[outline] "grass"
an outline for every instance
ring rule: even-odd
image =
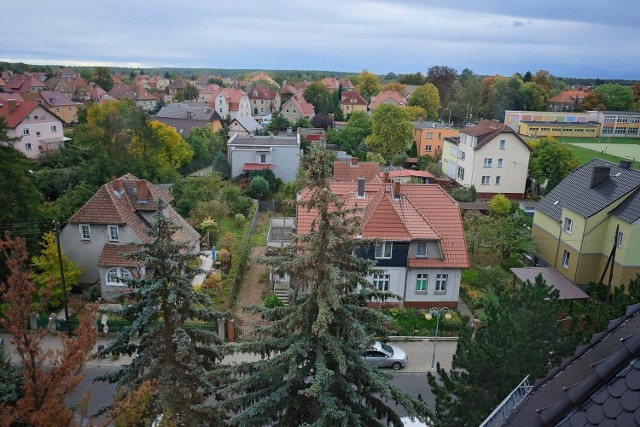
[[[557,138],[558,141],[565,143],[599,143],[622,144],[631,144],[640,145],[640,138],[614,137],[600,137],[590,138],[570,137]]]
[[[590,161],[595,158],[599,158],[605,160],[615,163],[619,163],[620,160],[628,160],[628,159],[597,151],[591,150],[581,147],[576,146],[571,144],[565,144],[566,146],[581,163],[584,164]],[[636,161],[634,164],[634,168],[640,168],[640,162]]]
[[[431,336],[435,335],[436,321],[435,317],[428,321],[424,316],[427,310],[421,310],[409,308],[393,308],[391,309],[385,309],[384,313],[392,318],[390,329],[391,335],[410,336]],[[453,310],[451,310],[452,318],[450,319],[440,318],[440,325],[439,336],[457,336],[463,321],[459,313]]]

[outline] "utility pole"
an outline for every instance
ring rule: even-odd
[[[68,309],[67,295],[64,274],[60,241],[60,223],[54,220],[53,222],[56,239],[57,252],[61,283],[62,287],[63,299],[63,303],[66,326],[67,326],[67,332],[70,338],[72,336],[72,332],[69,320]]]
[[[609,302],[612,286],[616,249],[618,244],[619,224],[617,224],[615,232],[614,240],[612,249],[599,283],[602,284],[608,268],[611,263],[611,268],[609,272],[608,285],[608,289],[605,302],[607,303]]]

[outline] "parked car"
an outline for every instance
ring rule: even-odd
[[[383,343],[376,341],[365,352],[365,361],[369,364],[380,368],[385,367],[389,367],[395,370],[397,370],[405,367],[408,361],[407,353],[400,347]]]

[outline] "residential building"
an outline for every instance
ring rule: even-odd
[[[279,88],[280,86],[276,81],[267,74],[263,72],[261,72],[249,79],[248,84],[245,86],[250,86],[251,84],[265,82],[270,85],[274,85],[275,87]]]
[[[280,112],[281,116],[285,118],[291,122],[295,123],[302,117],[309,119],[315,116],[314,106],[306,101],[302,95],[302,92],[298,92],[291,97],[282,107]]]
[[[37,93],[29,94],[25,94],[25,100],[42,102],[44,106],[58,117],[65,125],[69,125],[73,123],[77,123],[77,104],[62,93],[53,91],[44,90]]]
[[[212,79],[220,79],[221,81],[221,77],[219,76],[214,75],[205,73],[201,75],[196,79],[194,83],[198,89],[203,89],[211,84],[210,81]]]
[[[98,85],[94,85],[90,90],[87,95],[89,98],[91,100],[99,103],[108,100],[113,100],[113,98],[103,89],[99,86]]]
[[[169,81],[163,77],[159,75],[155,75],[150,77],[147,81],[147,84],[151,90],[152,89],[159,91],[164,91],[168,85]]]
[[[157,107],[158,101],[157,97],[146,90],[142,84],[134,85],[118,84],[120,85],[115,85],[109,93],[111,97],[118,100],[125,99],[131,99],[135,101],[136,105],[140,106],[145,111],[149,111]]]
[[[505,122],[508,126],[517,131],[520,129],[520,122],[525,122],[529,128],[539,123],[538,128],[550,127],[558,123],[582,123],[595,122],[600,124],[600,133],[593,136],[606,137],[627,137],[640,138],[640,111],[628,112],[630,111],[598,111],[576,112],[551,112],[529,111],[508,111],[505,112]],[[562,136],[571,136],[588,137],[587,131],[577,130],[578,134],[562,133]],[[561,130],[558,125],[558,132]]]
[[[333,181],[338,182],[356,182],[360,178],[364,178],[365,182],[382,182],[380,178],[380,165],[376,162],[361,162],[355,157],[350,157],[347,161],[339,160],[334,161],[333,168]]]
[[[47,88],[44,83],[40,79],[35,76],[31,74],[22,74],[20,75],[13,75],[6,79],[5,80],[5,91],[9,92],[18,93],[36,93]]]
[[[405,98],[395,91],[382,91],[377,95],[371,97],[371,101],[369,105],[369,110],[373,110],[377,107],[382,104],[389,104],[403,107],[407,107],[407,102]]]
[[[198,98],[198,102],[208,104],[214,94],[217,94],[221,88],[221,87],[215,84],[209,84],[200,90]]]
[[[247,94],[251,104],[251,111],[254,116],[264,116],[276,113],[280,110],[281,104],[281,98],[278,91],[268,89],[267,87],[261,84],[258,84],[253,87],[248,89]]]
[[[552,137],[560,139],[564,137],[594,138],[600,134],[601,123],[591,121],[587,122],[551,122],[529,121],[520,121],[518,132],[522,135],[534,138],[545,137]]]
[[[437,158],[441,157],[444,140],[446,138],[459,137],[460,133],[459,131],[436,121],[412,121],[411,123],[414,129],[413,136],[413,142],[417,149],[418,156],[430,155]]]
[[[205,105],[193,103],[173,103],[161,108],[155,116],[152,116],[154,119],[174,128],[185,138],[189,136],[193,128],[201,128],[208,127],[215,133],[223,127],[221,118],[217,112],[209,108]]]
[[[181,77],[177,77],[177,78],[173,80],[167,85],[166,90],[168,94],[174,96],[179,93],[183,93],[187,86],[189,82],[183,78]]]
[[[342,93],[342,98],[340,103],[340,107],[344,116],[346,117],[354,112],[358,111],[363,112],[367,112],[368,105],[365,99],[356,91],[348,91]]]
[[[337,91],[340,85],[339,81],[336,78],[332,77],[326,77],[322,79],[321,78],[320,83],[330,92]]]
[[[583,100],[589,93],[589,91],[581,90],[567,90],[547,100],[547,111],[551,111],[555,112],[560,111],[574,111],[578,110]]]
[[[5,92],[6,90],[6,82],[4,81],[2,77],[0,77],[0,92]]]
[[[212,94],[208,104],[210,108],[215,110],[222,118],[226,118],[228,116],[232,119],[252,116],[251,115],[251,106],[250,101],[246,93],[242,89],[234,88],[220,88],[217,92]]]
[[[49,110],[38,102],[18,101],[12,98],[2,99],[0,101],[0,116],[6,117],[7,127],[7,136],[11,138],[20,136],[20,140],[12,146],[30,158],[36,158],[41,154],[58,150],[69,139],[63,136],[63,122]]]
[[[322,128],[304,128],[300,127],[296,130],[298,134],[313,146],[319,143],[324,145],[327,141],[327,132]]]
[[[155,220],[154,216],[158,211],[161,202],[165,205],[163,212],[179,227],[173,237],[176,242],[186,244],[195,255],[200,249],[200,236],[170,205],[174,196],[143,179],[139,179],[131,174],[127,174],[102,186],[91,199],[68,220],[60,235],[62,249],[68,258],[82,267],[83,271],[79,279],[80,284],[89,284],[100,283],[101,295],[105,301],[113,301],[120,292],[127,289],[123,279],[142,277],[146,272],[144,267],[127,256],[139,249],[139,245],[153,242],[149,233]]]
[[[495,120],[485,120],[479,124],[465,127],[460,133],[459,139],[454,137],[445,138],[442,153],[442,170],[459,184],[466,187],[475,186],[478,199],[489,199],[499,193],[513,199],[522,199],[525,193],[529,159],[531,148],[513,129]]]
[[[235,134],[237,134],[240,136],[246,136],[254,134],[258,131],[262,130],[262,126],[252,117],[239,117],[232,120],[229,126],[228,136],[231,137]]]
[[[375,261],[378,271],[367,278],[379,291],[387,291],[401,297],[403,300],[392,298],[384,302],[372,301],[372,306],[379,307],[393,306],[423,308],[438,307],[457,307],[462,269],[469,266],[462,220],[459,206],[441,187],[434,185],[372,182],[366,183],[363,177],[354,182],[331,182],[331,190],[345,205],[347,209],[356,209],[356,215],[362,215],[362,227],[358,237],[378,240],[377,244],[361,250],[359,256]],[[302,235],[311,232],[316,213],[305,209],[299,209],[297,215],[297,234]],[[303,201],[311,195],[310,190],[303,190],[300,196]]]
[[[613,286],[625,285],[640,272],[640,220],[640,171],[629,168],[632,162],[624,161],[619,165],[600,159],[595,159],[575,169],[536,205],[532,229],[532,236],[538,248],[533,260],[536,265],[553,267],[572,282],[581,285],[599,281],[607,269],[606,281],[610,272],[608,262],[615,245],[616,251],[613,261]]]
[[[235,135],[227,142],[227,158],[230,164],[231,178],[235,177],[247,171],[256,170],[267,168],[273,170],[274,174],[285,182],[289,182],[295,179],[301,155],[299,134],[288,134],[272,136],[243,136]]]
[[[343,93],[346,92],[351,92],[356,90],[355,86],[353,84],[349,79],[345,78],[338,80],[339,84],[341,87]]]
[[[90,91],[90,86],[84,79],[78,76],[79,77],[55,77],[48,79],[45,83],[46,87],[41,90],[47,89],[51,91],[59,92],[71,99],[84,99]]]

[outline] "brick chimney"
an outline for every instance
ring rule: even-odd
[[[17,104],[15,99],[13,98],[8,98],[7,101],[9,112],[10,113],[14,111],[17,108],[18,104]]]
[[[390,177],[389,171],[387,170],[385,171],[384,172],[384,181],[382,182],[387,183],[390,181],[389,175]]]
[[[124,193],[123,180],[120,178],[114,180],[113,185],[115,192],[115,193],[117,197],[121,197]]]
[[[393,193],[392,193],[394,201],[395,200],[400,200],[401,197],[400,192],[400,182],[396,181],[394,182],[393,183]]]
[[[147,181],[143,180],[138,180],[136,184],[137,184],[137,198],[138,198],[137,202],[142,204],[146,204],[148,201],[148,190]]]
[[[354,157],[352,157],[350,162],[350,166],[354,167],[358,167],[359,163],[357,162],[359,162],[358,158]]]

